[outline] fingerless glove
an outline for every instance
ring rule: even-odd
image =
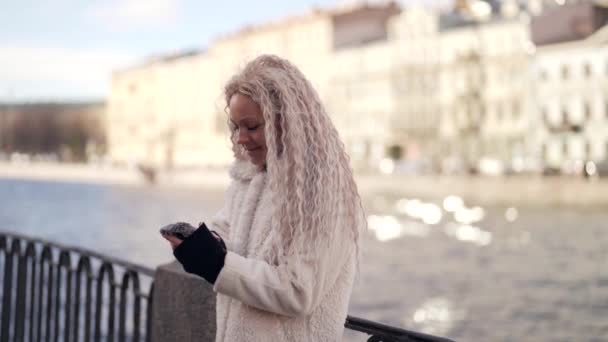
[[[209,283],[214,284],[220,272],[223,267],[226,254],[226,247],[222,240],[218,240],[211,232],[203,222],[201,225],[176,248],[174,249],[173,253],[176,258],[182,265],[186,272],[197,275],[207,280]]]

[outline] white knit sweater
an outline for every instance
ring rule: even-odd
[[[213,288],[217,293],[217,328],[216,341],[222,342],[289,341],[341,341],[356,268],[355,245],[350,238],[336,239],[340,242],[309,255],[300,256],[299,265],[296,270],[293,260],[283,260],[278,266],[267,263],[262,257],[268,249],[271,238],[281,227],[271,227],[272,203],[272,194],[266,182],[266,173],[257,171],[253,165],[245,162],[237,162],[230,171],[232,182],[227,191],[225,205],[211,223],[211,227],[221,235],[228,249],[224,265]]]

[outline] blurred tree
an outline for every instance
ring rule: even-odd
[[[3,152],[9,154],[15,152],[31,154],[55,154],[63,161],[87,161],[87,145],[95,144],[98,153],[105,151],[105,127],[101,124],[103,121],[104,107],[103,103],[95,103],[77,104],[41,103],[39,104],[22,104],[0,105],[0,118],[2,125],[0,133],[2,135],[1,146]]]

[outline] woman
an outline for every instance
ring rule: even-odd
[[[171,236],[165,236],[172,244],[175,255],[186,271],[201,276],[211,283],[217,294],[217,341],[341,341],[358,258],[359,233],[366,223],[357,189],[343,145],[315,90],[301,72],[289,62],[276,56],[264,55],[252,61],[225,86],[224,92],[230,118],[230,129],[236,160],[230,172],[232,181],[227,191],[225,206],[210,224],[213,234],[204,223],[184,241]]]

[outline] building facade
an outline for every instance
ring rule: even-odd
[[[207,166],[212,167],[225,166],[232,158],[222,86],[245,62],[262,53],[270,53],[280,55],[289,59],[301,68],[322,94],[329,74],[328,54],[332,48],[332,18],[339,13],[315,11],[307,16],[290,18],[283,21],[245,29],[230,35],[218,38],[207,50],[184,53],[152,59],[138,66],[115,72],[112,79],[112,88],[108,103],[108,141],[110,158],[115,164],[136,165],[165,169]]]
[[[572,168],[581,168],[586,161],[600,162],[608,159],[608,46],[608,28],[605,24],[608,17],[608,10],[604,7],[588,1],[576,1],[544,12],[533,26],[533,37],[538,45],[532,70],[534,89],[532,97],[536,122],[533,137],[538,154],[547,167],[573,173]],[[563,23],[555,25],[553,30],[546,30],[544,22]],[[578,22],[585,25],[573,27],[567,23]]]
[[[568,158],[592,159],[605,158],[605,131],[600,123],[604,109],[602,67],[605,62],[601,34],[578,43],[558,44],[543,20],[564,6],[548,5],[547,1],[500,1],[460,0],[452,11],[440,13],[426,8],[401,8],[394,3],[353,5],[329,10],[316,10],[307,14],[244,29],[214,40],[207,50],[157,58],[115,73],[108,105],[108,141],[110,157],[115,163],[148,165],[161,168],[227,165],[232,157],[226,122],[225,101],[222,97],[222,85],[247,61],[262,53],[273,53],[289,59],[305,73],[318,91],[343,139],[355,167],[361,169],[377,169],[382,160],[426,161],[437,170],[446,169],[446,161],[458,161],[463,169],[477,169],[480,159],[494,159],[514,168],[524,160],[541,158],[550,163],[560,163],[565,150]],[[559,77],[565,59],[578,66],[565,73],[574,79],[580,71],[593,76],[578,79],[578,86]],[[556,104],[568,101],[567,134],[583,138],[564,138],[564,110]],[[598,121],[596,125],[579,123],[581,116]],[[581,95],[565,95],[573,86]],[[595,85],[589,88],[590,80],[600,81]],[[594,19],[603,24],[601,13]]]
[[[143,65],[113,74],[111,94],[108,103],[108,145],[111,161],[121,164],[144,165],[171,169],[175,165],[187,167],[200,164],[199,159],[205,155],[204,159],[226,162],[228,157],[223,152],[219,152],[218,146],[229,146],[222,135],[218,133],[218,109],[214,107],[215,99],[219,94],[219,86],[213,81],[215,77],[213,65],[204,53],[196,52],[149,61]]]
[[[481,158],[498,159],[508,165],[516,158],[524,158],[529,154],[530,142],[528,138],[531,124],[529,98],[530,89],[529,68],[532,57],[532,47],[527,26],[520,17],[512,18],[496,17],[485,22],[467,21],[454,26],[446,24],[441,34],[440,73],[440,92],[439,101],[441,115],[439,133],[439,140],[441,144],[441,155],[445,158],[458,158],[470,169],[476,169]]]
[[[608,48],[605,43],[608,39],[608,32],[604,29],[584,40],[544,46],[538,49],[534,67],[534,73],[537,85],[535,105],[539,123],[536,137],[542,158],[548,167],[559,169],[571,162],[593,161],[597,162],[608,159]]]

